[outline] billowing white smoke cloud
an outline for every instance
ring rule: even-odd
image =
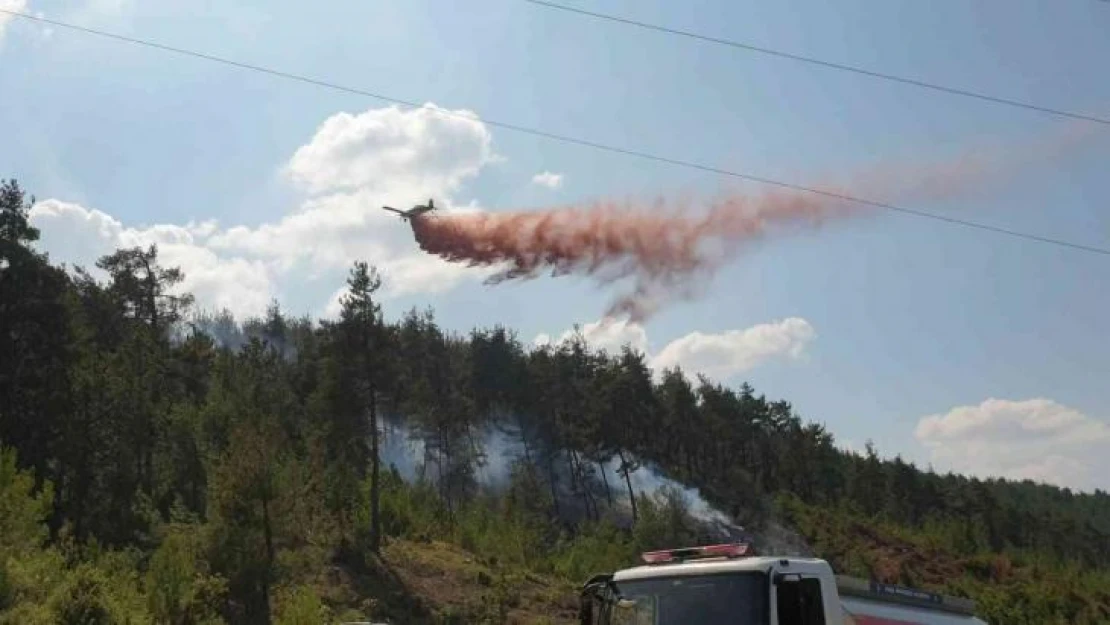
[[[513,462],[524,457],[523,445],[519,440],[494,427],[488,427],[475,440],[484,457],[477,471],[477,479],[485,487],[502,488],[508,485]],[[415,480],[419,476],[424,457],[425,444],[402,421],[394,419],[384,426],[381,447],[383,466],[393,466],[407,480]],[[726,525],[732,524],[726,515],[712,507],[695,488],[685,486],[665,476],[657,469],[649,465],[633,470],[629,476],[633,490],[637,495],[658,493],[667,487],[680,492],[691,514],[700,519]],[[602,465],[616,506],[622,509],[627,508],[627,486],[621,473],[619,459],[614,457]],[[429,471],[424,475],[429,479],[434,479],[435,471]]]
[[[632,490],[637,498],[642,496],[659,497],[666,491],[677,492],[689,514],[705,525],[705,529],[723,540],[754,540],[758,548],[769,553],[798,556],[811,556],[812,551],[801,536],[772,520],[757,528],[741,527],[733,518],[710,504],[698,490],[670,478],[651,463],[643,463],[629,474]],[[488,427],[473,439],[485,458],[476,472],[476,478],[482,487],[496,491],[509,486],[512,464],[525,456],[520,440],[494,427]],[[434,482],[436,477],[434,468],[423,468],[425,447],[423,441],[416,437],[401,420],[391,418],[384,428],[381,449],[383,466],[394,467],[405,480],[412,482],[421,476]],[[599,472],[594,474],[593,483],[594,496],[601,513],[623,525],[631,521],[631,508],[628,498],[628,486],[620,471],[620,459],[615,457],[603,463],[604,477]],[[570,481],[565,469],[565,461],[557,461],[557,478],[562,484],[560,509],[567,515],[581,514],[581,510],[573,509],[580,503],[576,495],[567,490]],[[610,496],[604,495],[604,486],[607,482]]]

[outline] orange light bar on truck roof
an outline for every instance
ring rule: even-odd
[[[646,564],[661,564],[678,561],[694,559],[722,557],[731,558],[745,557],[753,555],[753,551],[748,543],[728,543],[723,544],[663,550],[642,553],[641,557]]]

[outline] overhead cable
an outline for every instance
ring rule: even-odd
[[[745,180],[833,198],[910,215],[1091,253],[1110,256],[1110,249],[1062,240],[900,206],[893,204],[815,188],[674,158],[597,142],[441,108],[429,109],[437,114],[474,121],[480,121],[488,125],[558,141]],[[423,108],[418,103],[336,83],[200,52],[171,46],[148,40],[118,34],[1,8],[0,13],[85,33],[231,66],[347,93],[363,96],[415,109]]]
[[[739,49],[867,76],[994,103],[1035,111],[1052,115],[1110,126],[1110,118],[1096,116],[1048,107],[927,81],[895,75],[850,65],[828,61],[729,39],[720,38],[609,14],[586,10],[546,0],[520,0],[531,4],[602,20],[694,39]]]

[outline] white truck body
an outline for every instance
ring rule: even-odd
[[[611,575],[596,576],[583,590],[580,618],[583,625],[795,625],[987,625],[974,615],[971,601],[836,575],[825,560],[809,558],[753,556],[698,556],[693,548],[653,554],[680,553],[672,559],[621,570]],[[727,547],[719,544],[708,549]]]

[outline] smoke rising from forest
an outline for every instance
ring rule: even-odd
[[[762,548],[789,555],[810,555],[810,548],[801,537],[772,519],[760,520],[759,527],[741,527],[733,517],[710,504],[698,490],[670,478],[649,462],[630,471],[629,480],[636,497],[646,496],[657,501],[665,501],[667,497],[677,497],[682,508],[704,533],[716,540],[753,540]],[[577,523],[591,516],[582,501],[581,488],[589,489],[598,513],[619,526],[630,526],[632,516],[627,487],[617,458],[609,458],[577,478],[582,482],[576,486],[564,460],[555,463],[560,516],[563,521]],[[393,416],[385,419],[380,446],[383,468],[395,471],[407,482],[413,483],[423,479],[436,484],[440,469],[437,464],[441,460],[409,426],[404,418]],[[527,462],[521,439],[493,426],[486,426],[472,439],[481,457],[475,468],[473,478],[481,489],[501,493],[510,487],[514,462]],[[555,450],[556,455],[563,458],[570,450]]]
[[[587,489],[599,513],[617,524],[626,526],[631,523],[631,510],[626,483],[620,469],[621,461],[615,457],[585,466],[581,475],[572,476],[567,462],[570,449],[550,449],[547,441],[536,439],[531,441],[533,456],[551,452],[557,460],[548,467],[535,467],[541,470],[554,470],[561,520],[576,523],[590,517],[590,513],[582,503],[582,490]],[[784,529],[776,530],[773,522],[757,531],[737,525],[736,520],[707,501],[698,490],[667,477],[658,467],[641,460],[628,476],[636,497],[644,495],[659,500],[672,493],[678,497],[687,513],[718,539],[736,539],[757,535],[761,545],[783,540],[778,552],[800,555],[806,552],[804,541]],[[473,453],[460,453],[458,461],[472,466],[472,480],[481,489],[501,494],[510,487],[514,463],[528,461],[522,434],[493,424],[475,426],[474,435],[465,438],[474,446]],[[413,483],[423,479],[435,484],[442,472],[450,470],[434,444],[429,445],[406,417],[394,414],[382,416],[380,452],[384,470],[394,469],[407,482]],[[297,357],[295,346],[267,326],[267,320],[257,318],[239,322],[228,313],[212,314],[197,314],[188,326],[207,335],[219,346],[238,352],[253,339],[260,340],[288,361]],[[787,538],[775,538],[774,530]]]
[[[592,277],[603,285],[631,277],[632,287],[609,304],[606,317],[627,316],[632,322],[641,322],[670,300],[694,297],[723,264],[765,236],[786,233],[793,227],[817,227],[828,221],[875,214],[883,209],[842,199],[851,196],[886,202],[945,200],[963,197],[999,175],[1012,175],[1022,166],[1061,155],[1090,134],[1089,129],[1070,124],[1062,130],[1022,146],[983,146],[955,157],[924,164],[884,163],[857,173],[849,185],[811,185],[829,195],[780,188],[760,195],[731,194],[712,202],[697,215],[687,206],[660,198],[652,203],[605,201],[542,210],[438,215],[413,219],[411,224],[420,248],[451,262],[499,269],[486,283],[534,278],[548,271],[553,277],[572,274]]]

